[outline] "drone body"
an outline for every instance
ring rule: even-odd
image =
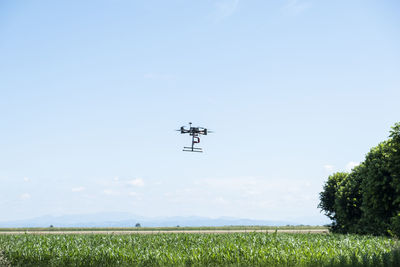
[[[200,135],[206,135],[209,133],[211,133],[211,131],[209,131],[205,128],[201,127],[192,127],[192,123],[190,121],[189,124],[189,129],[185,129],[185,127],[183,126],[178,130],[176,131],[180,131],[181,134],[185,134],[188,133],[191,137],[192,135],[192,143],[191,147],[184,147],[183,151],[190,152],[203,152],[202,149],[203,148],[194,147],[194,145],[200,143]]]

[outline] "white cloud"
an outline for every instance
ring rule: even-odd
[[[115,176],[113,180],[115,181],[119,181],[119,177],[117,176]]]
[[[296,15],[301,13],[305,11],[307,9],[311,7],[311,3],[300,0],[288,0],[284,6],[283,5],[283,10],[287,13],[292,15]]]
[[[85,187],[81,186],[80,187],[76,187],[71,189],[72,192],[80,192],[85,190]]]
[[[180,195],[182,199],[189,197],[195,198],[197,196],[202,199],[206,197],[214,197],[214,199],[223,199],[230,203],[242,203],[246,203],[249,205],[257,202],[270,203],[269,207],[274,209],[285,205],[290,206],[295,206],[305,202],[313,201],[317,198],[320,188],[320,184],[313,183],[308,180],[284,179],[268,179],[256,177],[240,177],[236,178],[213,178],[201,180],[194,183],[194,186],[190,192],[176,191],[173,197]],[[309,195],[313,195],[315,199],[310,200]],[[172,197],[170,195],[165,197]]]
[[[319,201],[318,197],[321,189],[321,183],[313,181],[312,179],[285,179],[277,177],[271,177],[267,178],[261,177],[250,176],[248,177],[231,177],[199,179],[182,186],[176,186],[174,190],[170,190],[163,193],[160,199],[167,207],[179,207],[179,210],[188,209],[187,213],[193,212],[193,208],[199,214],[204,212],[210,216],[225,216],[254,218],[261,217],[268,217],[268,219],[287,219],[304,216],[308,216],[314,212],[319,217],[319,211],[315,208]],[[259,215],[261,209],[264,215]]]
[[[29,177],[25,177],[23,178],[24,182],[29,182],[30,180],[30,178]]]
[[[217,178],[211,178],[205,179],[201,181],[198,181],[198,183],[204,183],[210,186],[215,187],[216,187],[236,188],[240,189],[247,186],[254,186],[258,184],[263,181],[261,179],[254,177],[239,177],[235,178],[228,178],[230,179],[224,178],[219,179]]]
[[[215,198],[215,201],[219,204],[228,204],[228,201],[224,198],[221,196],[219,196]]]
[[[127,182],[128,186],[129,185],[140,187],[144,186],[144,182],[142,178],[138,178],[128,181]]]
[[[106,189],[102,191],[104,192],[103,193],[110,196],[116,196],[120,195],[120,192],[110,189]]]
[[[239,0],[220,0],[215,3],[216,10],[216,14],[215,16],[216,20],[221,20],[233,15],[236,11],[238,7],[239,3]]]
[[[260,192],[255,190],[247,190],[243,193],[246,195],[251,196],[255,196],[260,194]]]
[[[324,164],[324,169],[329,172],[332,172],[333,171],[335,167],[332,165],[326,164],[325,166]]]
[[[21,200],[27,200],[31,198],[31,195],[28,193],[23,193],[25,194],[21,194],[20,197]]]
[[[132,192],[128,192],[128,196],[129,196],[139,201],[140,201],[144,198],[142,198],[142,194],[136,192],[130,191]]]
[[[347,163],[346,167],[346,171],[351,172],[353,168],[354,168],[359,165],[361,164],[358,162],[349,161],[351,162]]]

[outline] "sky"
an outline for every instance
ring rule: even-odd
[[[330,222],[317,207],[323,184],[329,175],[338,171],[348,171],[362,161],[369,149],[388,137],[390,129],[400,118],[400,2],[393,0],[340,0],[336,1],[304,0],[201,0],[139,1],[129,0],[43,1],[4,1],[0,5],[0,222],[44,216],[119,211],[150,217],[179,216],[231,217],[268,220],[287,220],[303,223],[323,224]],[[182,147],[190,145],[191,138],[173,130],[189,123],[210,129],[215,132],[201,138],[202,153],[183,152]]]

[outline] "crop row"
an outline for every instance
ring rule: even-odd
[[[165,234],[143,235],[138,234],[122,235],[93,234],[87,235],[42,235],[36,234],[0,235],[0,253],[11,266],[184,266],[219,266],[223,265],[246,266],[400,266],[400,253],[396,248],[396,242],[390,238],[365,236],[324,234],[277,234],[255,233],[223,234],[180,234]]]

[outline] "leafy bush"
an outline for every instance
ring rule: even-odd
[[[398,215],[400,212],[400,123],[396,123],[392,128],[389,139],[372,148],[361,165],[353,169],[351,173],[347,175],[343,173],[337,173],[329,177],[320,195],[320,202],[319,206],[333,222],[332,230],[337,232],[346,233],[360,233],[378,235],[387,234],[390,232],[399,235],[398,226],[399,222]]]

